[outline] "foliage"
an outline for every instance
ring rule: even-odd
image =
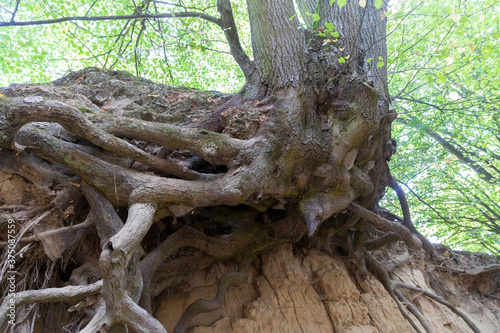
[[[0,85],[30,81],[39,82],[56,79],[69,71],[91,66],[110,69],[125,70],[155,81],[172,85],[228,91],[238,90],[244,81],[243,75],[229,53],[229,48],[221,29],[214,29],[215,24],[196,17],[189,17],[175,20],[142,20],[136,19],[100,21],[71,21],[55,24],[20,27],[1,27],[0,32],[0,70],[3,74],[0,78]],[[36,21],[72,16],[86,16],[90,17],[131,14],[135,11],[157,13],[191,11],[217,16],[217,10],[214,1],[205,0],[193,1],[185,7],[164,2],[149,2],[148,8],[141,8],[132,0],[118,2],[109,0],[97,1],[78,0],[70,2],[53,0],[44,2],[33,1],[21,1],[14,21]],[[246,10],[246,4],[242,1],[233,1],[233,9],[245,50],[250,54],[249,27]],[[1,21],[6,22],[10,21],[16,2],[3,0],[0,3],[0,13]]]
[[[388,58],[390,86],[393,103],[400,115],[393,128],[393,136],[398,142],[398,152],[391,161],[393,174],[405,185],[416,226],[430,236],[455,248],[500,253],[500,157],[499,66],[500,19],[497,14],[500,10],[499,1],[462,1],[449,0],[442,2],[404,1],[396,4],[389,14]],[[392,194],[386,200],[388,207],[396,207],[397,198]]]

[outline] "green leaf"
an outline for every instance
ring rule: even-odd
[[[340,8],[341,8],[346,4],[346,0],[337,0],[337,3]]]
[[[448,18],[448,19],[445,20],[445,24],[449,26],[453,26],[455,23],[453,20]]]
[[[383,2],[381,1],[383,0],[375,0],[374,6],[378,9],[381,7]]]
[[[314,15],[313,13],[313,18],[315,22],[320,20],[320,16],[319,15],[315,13]]]
[[[289,20],[293,20],[298,14],[299,13],[295,13],[292,17],[289,18]]]
[[[325,28],[328,30],[332,30],[334,29],[334,25],[333,24],[329,22],[325,22]]]
[[[493,47],[489,45],[487,46],[486,46],[482,48],[482,52],[485,54],[491,54],[493,51]]]
[[[444,73],[439,73],[437,77],[436,81],[438,84],[442,84],[446,83],[447,79],[446,75],[442,74]]]
[[[338,60],[339,63],[345,63],[346,61],[344,57],[340,57]]]
[[[462,15],[459,21],[460,23],[465,24],[469,22],[469,18],[465,15]]]
[[[385,64],[385,62],[384,61],[380,61],[377,63],[377,67],[380,68],[384,66]]]
[[[373,58],[369,58],[366,60],[368,64],[369,62],[370,64],[371,60],[373,60]]]
[[[330,5],[334,5],[332,4],[336,1],[334,0],[330,0]]]

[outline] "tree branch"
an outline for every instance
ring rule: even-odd
[[[460,161],[468,166],[478,174],[481,179],[491,184],[495,183],[496,178],[490,173],[476,162],[467,157],[460,151],[451,144],[437,133],[427,126],[425,126],[424,131],[444,148],[452,154],[457,157]],[[394,121],[407,126],[415,127],[410,124],[410,123],[403,119],[398,118]],[[405,115],[409,118],[420,123],[421,123],[417,118],[410,115]]]
[[[221,15],[221,27],[223,30],[230,47],[231,54],[240,67],[244,74],[247,81],[254,69],[253,63],[252,63],[247,55],[243,50],[240,42],[234,18],[230,0],[217,0],[217,7],[218,11]]]
[[[16,13],[17,13],[19,8],[20,0],[17,0],[16,3],[16,5],[14,10],[12,14],[10,22],[14,22]]]
[[[14,21],[8,22],[0,22],[0,27],[17,26],[46,25],[72,21],[105,21],[120,20],[143,19],[179,18],[192,17],[204,19],[222,27],[221,19],[202,13],[192,12],[180,12],[176,13],[153,14],[146,13],[127,15],[121,15],[99,16],[95,17],[81,16],[64,17],[55,19],[32,21],[22,21],[18,22]]]

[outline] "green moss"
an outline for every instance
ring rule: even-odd
[[[77,107],[77,109],[83,113],[87,113],[92,114],[94,113],[94,111],[88,108],[82,107]]]

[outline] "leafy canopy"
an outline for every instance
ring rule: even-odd
[[[499,1],[462,1],[449,0],[440,2],[404,1],[397,4],[389,14],[388,65],[391,95],[395,98],[393,104],[400,114],[393,128],[393,136],[398,140],[398,152],[392,161],[392,173],[405,184],[410,195],[409,201],[417,228],[430,236],[456,248],[487,251],[500,254],[500,127],[499,96],[500,74],[499,70],[500,6]],[[395,196],[390,195],[385,203],[394,210],[397,206]]]

